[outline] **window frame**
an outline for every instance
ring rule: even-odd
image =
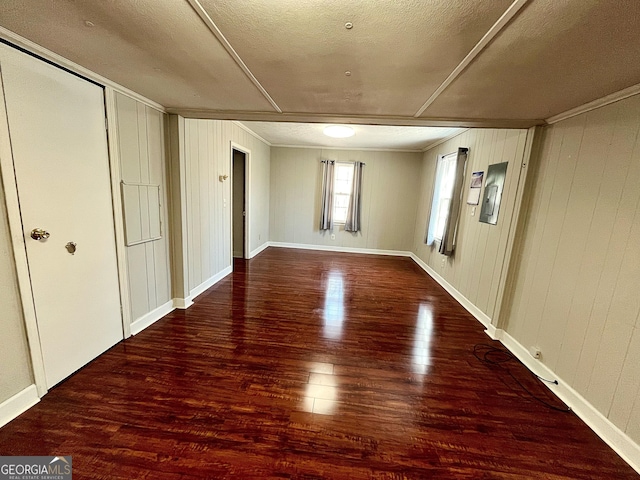
[[[433,243],[441,243],[444,232],[445,219],[441,218],[442,210],[442,200],[446,198],[442,193],[445,191],[444,187],[449,186],[449,204],[453,199],[453,195],[455,188],[455,182],[456,164],[458,155],[457,151],[442,155],[438,155],[435,174],[430,213],[427,228],[427,244],[429,239],[429,232],[433,229]],[[438,233],[438,224],[442,227]],[[448,173],[451,178],[444,178]],[[450,185],[446,185],[445,181],[449,181]],[[454,168],[451,168],[452,164]]]
[[[338,195],[347,197],[347,210],[351,198],[353,187],[353,179],[355,168],[355,162],[343,161],[335,161],[334,176],[333,180],[334,184],[333,201],[332,211],[333,221],[334,225],[345,225],[348,212],[346,214],[344,220],[337,220],[336,210],[338,207],[337,197]],[[351,167],[351,172],[348,184],[349,193],[338,192],[337,186],[338,182],[338,172],[341,166],[343,167],[347,165]]]

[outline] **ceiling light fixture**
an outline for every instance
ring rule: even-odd
[[[345,138],[353,136],[355,133],[354,129],[350,127],[341,125],[331,125],[326,127],[323,131],[325,135],[335,138]]]

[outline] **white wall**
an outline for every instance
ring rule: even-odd
[[[400,152],[273,147],[271,155],[271,240],[275,242],[342,247],[407,251],[411,250],[418,193],[421,154]],[[344,231],[343,226],[336,226],[333,232],[336,236],[336,240],[331,240],[329,231],[319,231],[319,221],[321,182],[321,159],[341,161],[361,161],[366,163],[363,174],[362,231],[356,234]]]
[[[269,235],[268,213],[269,208],[270,147],[230,121],[184,119],[184,141],[187,247],[188,263],[188,286],[190,290],[196,289],[231,266],[231,180],[219,181],[219,175],[231,175],[231,146],[232,142],[242,149],[250,151],[249,168],[249,252],[254,251],[268,241]]]
[[[522,248],[517,257],[515,283],[510,315],[504,328],[525,347],[536,345],[542,350],[542,362],[584,397],[604,415],[636,442],[640,441],[640,226],[640,95],[560,122],[547,128],[531,193]]]
[[[166,175],[167,163],[165,152],[164,121],[164,114],[120,93],[115,93],[117,140],[117,156],[120,164],[121,180],[128,183],[159,185],[161,202],[160,217],[162,228],[162,239],[126,247],[131,316],[133,322],[171,300],[171,285],[169,239],[167,181]],[[138,205],[141,221],[148,216],[151,205]]]
[[[525,149],[527,130],[483,129],[470,129],[424,153],[420,182],[420,197],[415,222],[414,253],[472,303],[490,318],[494,316],[511,221],[514,210],[518,179]],[[426,231],[430,212],[435,171],[438,156],[457,151],[458,147],[468,147],[469,149],[455,253],[452,257],[446,257],[438,253],[438,245],[429,246],[425,244]],[[472,216],[472,206],[466,204],[471,172],[484,171],[486,177],[488,165],[508,161],[507,171],[497,225],[491,225],[479,222],[480,204],[476,208],[476,213]]]
[[[0,328],[2,332],[0,343],[0,403],[21,391],[33,383],[30,358],[23,317],[11,241],[7,219],[7,214],[2,184],[0,181],[0,304],[1,308],[0,321]],[[12,175],[14,172],[0,172],[4,175]]]

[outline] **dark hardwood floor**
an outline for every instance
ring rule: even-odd
[[[185,311],[176,311],[134,337],[119,344],[55,388],[36,406],[0,430],[0,455],[73,455],[74,479],[200,479],[204,478],[385,479],[638,479],[638,475],[572,413],[555,412],[529,396],[515,380],[552,405],[564,406],[516,360],[498,368],[482,363],[472,354],[475,343],[491,344],[481,325],[409,259],[270,248],[251,261],[236,261],[234,273],[197,298],[195,305]]]

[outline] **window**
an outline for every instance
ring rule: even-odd
[[[346,222],[348,208],[352,187],[354,167],[352,163],[340,163],[336,162],[335,167],[334,190],[334,206],[333,217],[334,223],[343,224]]]
[[[446,222],[453,196],[455,180],[456,180],[456,164],[457,154],[453,153],[443,156],[438,160],[431,212],[428,231],[427,244],[431,245],[434,240],[441,241],[443,237]]]

